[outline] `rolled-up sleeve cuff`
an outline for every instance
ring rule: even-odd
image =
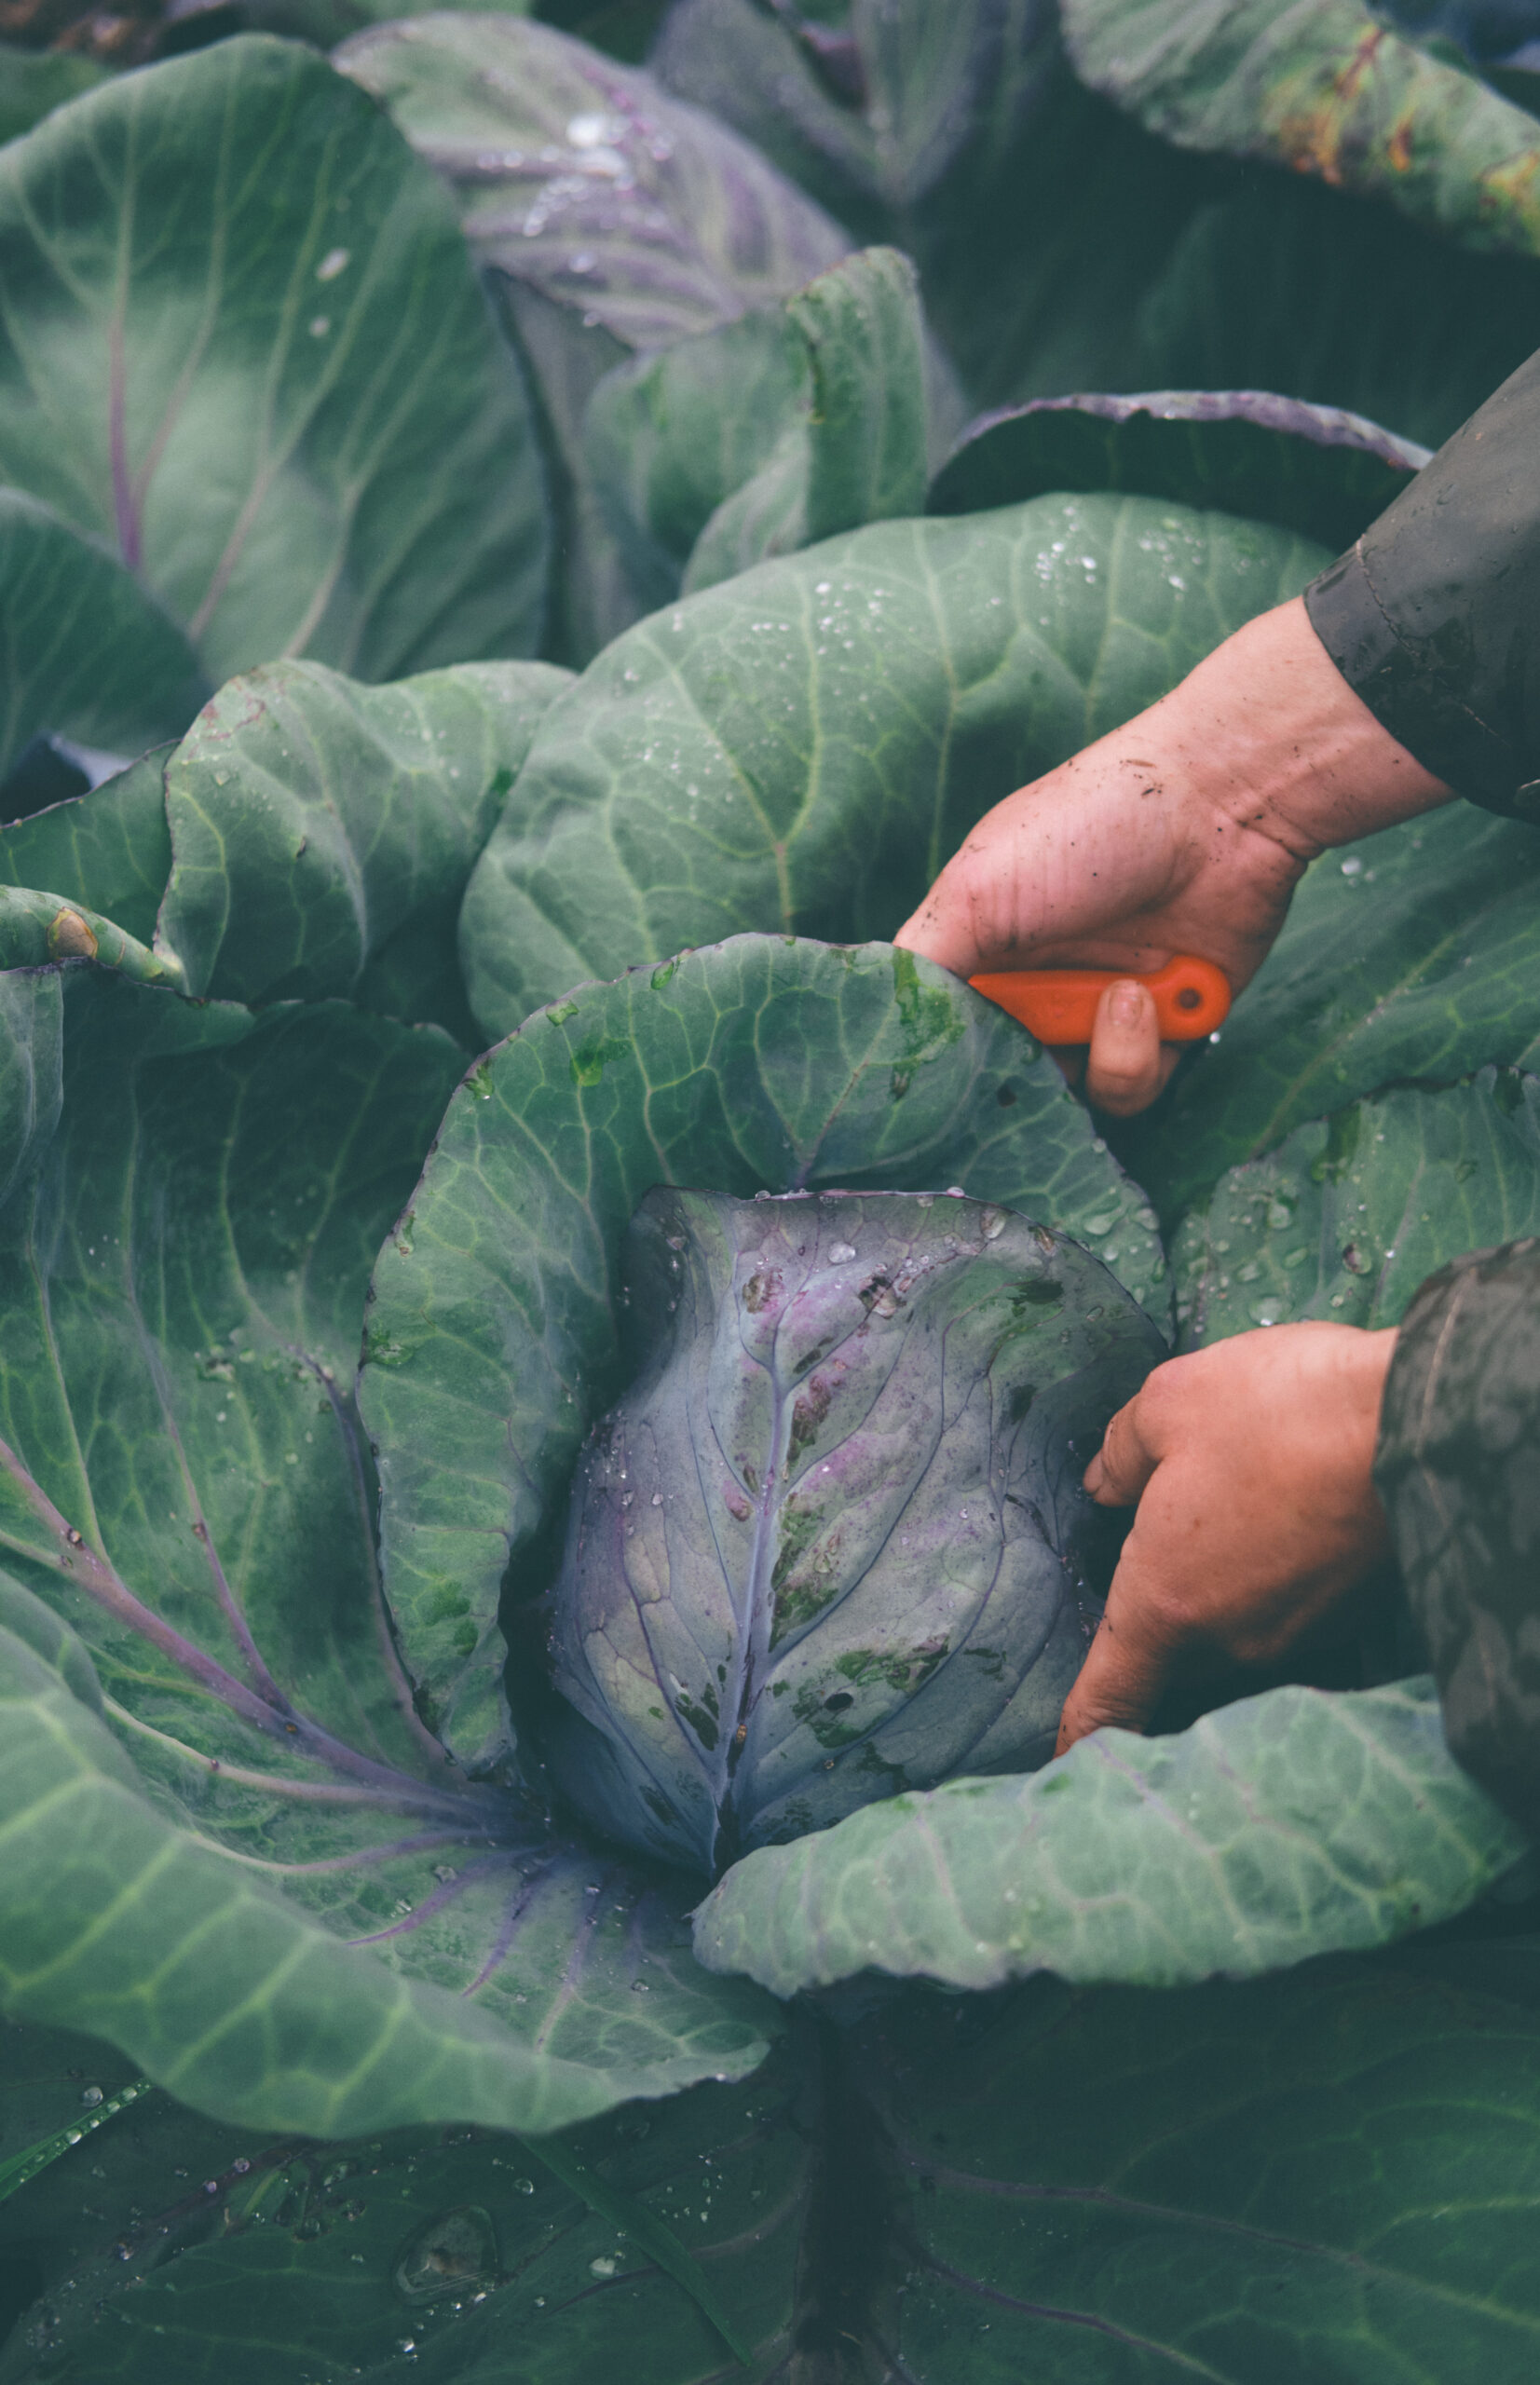
[[[1333,663],[1381,723],[1422,765],[1460,795],[1489,811],[1540,823],[1540,780],[1524,784],[1524,770],[1509,744],[1469,709],[1437,661],[1400,636],[1376,597],[1360,542],[1309,585],[1304,597],[1308,617]]]

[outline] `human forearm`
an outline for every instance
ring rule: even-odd
[[[1255,618],[1198,665],[1170,695],[1141,718],[1152,726],[1168,711],[1170,748],[1176,767],[1236,827],[1270,838],[1299,862],[1450,801],[1451,791],[1393,737],[1336,668],[1313,626],[1302,596]]]

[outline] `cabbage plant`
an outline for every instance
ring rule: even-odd
[[[865,1970],[990,1988],[1048,1967],[1064,1981],[1181,1983],[1380,1943],[1474,1897],[1520,1853],[1513,1830],[1447,1759],[1427,1687],[1270,1692],[1165,1739],[1098,1741],[1033,1772],[1083,1616],[1073,1460],[1169,1328],[1170,1280],[1150,1210],[1030,1038],[954,981],[891,947],[748,933],[557,997],[472,1066],[445,997],[454,886],[560,716],[591,697],[542,665],[474,666],[370,691],[305,662],[235,681],[186,739],[92,794],[6,830],[7,896],[8,1113],[6,1992],[18,2083],[90,2068],[72,2098],[152,2077],[181,2100],[138,2097],[92,2141],[136,2178],[165,2176],[155,2229],[124,2217],[103,2337],[87,2219],[60,2226],[61,2283],[17,2341],[18,2375],[56,2340],[75,2365],[203,2356],[302,2364],[320,2335],[386,2367],[435,2339],[451,2374],[553,2309],[544,2361],[565,2371],[593,2327],[634,2329],[640,2278],[660,2359],[774,2365],[786,2327],[810,2324],[805,2256],[846,2197],[798,2133],[822,2061],[829,2146],[888,2170],[887,2112],[926,2009],[879,2010],[816,2057],[788,1996]],[[865,1328],[921,1438],[938,1405],[925,1335],[974,1319],[974,1358],[948,1357],[941,1403],[974,1386],[969,1489],[1020,1497],[1018,1603],[947,1670],[884,1574],[878,1644],[859,1633],[858,1599],[798,1607],[774,1662],[790,1687],[778,1810],[770,1740],[741,1757],[766,1783],[759,1852],[655,1829],[614,1700],[602,1712],[603,1764],[578,1764],[543,1642],[563,1608],[562,1550],[616,1434],[702,1345],[669,1287],[693,1269],[708,1359],[722,1325],[771,1317],[767,1271],[725,1261],[807,1233],[816,1220],[834,1264],[788,1304],[831,1302],[829,1367]],[[810,1467],[847,1412],[797,1334]],[[953,1460],[912,1453],[880,1492],[923,1513]],[[645,1527],[690,1530],[677,1456],[641,1496]],[[1332,2026],[1377,2042],[1371,1975],[1340,1974]],[[1034,2064],[1042,2001],[1013,2006],[997,2059]],[[648,1324],[627,1239],[649,1241],[662,1294]],[[212,2198],[183,2215],[173,2174],[193,2146]],[[884,2228],[861,2290],[904,2296]],[[816,1829],[799,1836],[788,1760],[812,1776]],[[958,1597],[980,1546],[942,1534]],[[373,2145],[312,2162],[293,2133]],[[714,2187],[683,2200],[679,2164],[702,2153]],[[446,2121],[494,2128],[481,2149],[439,2141]],[[667,2123],[633,2114],[699,2081]],[[696,2258],[747,2231],[752,2260]],[[268,2310],[270,2248],[288,2280]]]
[[[1269,963],[1155,1111],[1106,1134],[1018,1025],[890,937],[986,805],[1141,708],[1351,539],[1530,334],[1536,265],[1519,195],[1487,208],[1494,143],[1533,121],[1443,54],[1309,0],[1281,60],[1341,130],[1339,179],[1265,199],[1288,117],[1257,26],[1136,9],[1138,69],[1101,12],[679,1],[645,71],[511,10],[373,26],[337,54],[249,33],[142,71],[11,73],[15,108],[82,93],[0,150],[3,757],[57,739],[78,792],[37,809],[21,772],[0,780],[0,2385],[395,2379],[974,2385],[1017,2378],[1527,2376],[1540,2301],[1531,2242],[1540,2101],[1530,1850],[1452,1760],[1393,1584],[1289,1675],[1184,1682],[1144,1738],[1105,1730],[1054,1762],[1052,1736],[1123,1528],[1079,1488],[1104,1421],[1167,1348],[1303,1315],[1393,1323],[1425,1273],[1472,1245],[1540,1229],[1539,1020],[1530,832],[1451,811],[1317,863]],[[1344,44],[1408,113],[1410,184],[1342,82]],[[992,410],[958,436],[960,379]]]

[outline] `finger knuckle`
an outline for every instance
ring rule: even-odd
[[[1139,1396],[1141,1400],[1149,1403],[1151,1411],[1167,1419],[1190,1408],[1194,1398],[1200,1395],[1208,1370],[1206,1351],[1181,1353],[1162,1362],[1146,1380]]]
[[[1179,1358],[1162,1362],[1146,1379],[1130,1408],[1124,1412],[1144,1436],[1161,1432],[1180,1406],[1185,1395],[1184,1380],[1179,1371],[1184,1361]]]

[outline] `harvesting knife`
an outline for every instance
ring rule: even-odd
[[[1089,1043],[1099,997],[1110,984],[1132,977],[1153,995],[1161,1038],[1170,1042],[1196,1042],[1214,1032],[1228,1014],[1232,999],[1229,981],[1219,966],[1193,955],[1177,955],[1156,971],[1147,973],[1104,968],[1060,968],[981,974],[968,980],[974,989],[1003,1009],[1046,1044]]]

